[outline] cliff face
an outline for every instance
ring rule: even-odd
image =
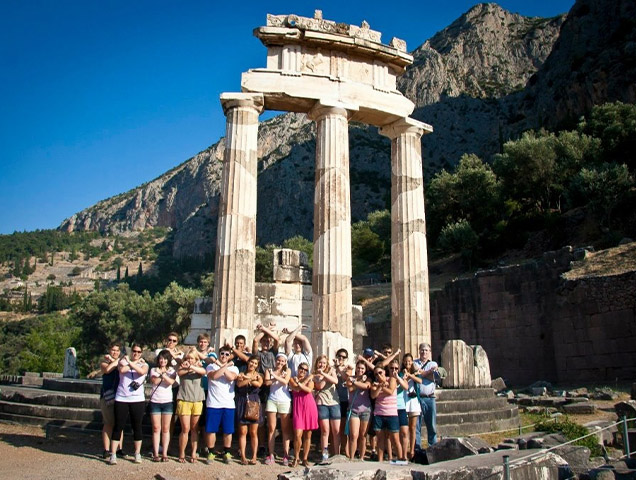
[[[586,113],[590,106],[610,100],[636,101],[636,54],[634,1],[602,0],[579,0],[569,14],[547,19],[525,17],[507,12],[495,4],[479,4],[413,51],[415,62],[399,81],[399,89],[417,105],[413,117],[435,126],[435,132],[423,138],[424,169],[428,177],[441,168],[455,165],[463,153],[475,153],[485,159],[498,152],[503,142],[524,130],[544,125],[553,126],[566,119]],[[224,140],[219,142],[156,179],[128,192],[103,201],[67,219],[60,228],[66,230],[96,230],[122,233],[157,226],[172,227],[174,234],[174,256],[201,255],[214,252]],[[262,123],[259,129],[259,165],[257,235],[259,244],[277,243],[298,233],[311,239],[313,234],[313,189],[315,142],[315,126],[300,114],[285,114]],[[375,128],[353,124],[350,128],[351,198],[353,220],[363,219],[371,211],[387,207],[390,194],[390,148],[388,140],[379,136]]]

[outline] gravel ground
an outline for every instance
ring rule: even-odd
[[[180,464],[173,457],[168,463],[155,463],[145,456],[142,464],[134,464],[130,459],[121,459],[116,466],[110,466],[101,457],[101,439],[82,434],[73,437],[66,434],[47,439],[43,430],[37,427],[0,423],[0,478],[13,480],[40,479],[109,479],[134,478],[140,480],[164,478],[172,480],[202,478],[215,480],[276,479],[277,475],[291,469],[278,464],[270,466],[261,463],[251,466],[244,466],[235,461],[227,465],[218,461],[209,466],[201,461],[195,464]],[[146,453],[149,449],[145,440],[142,452]]]

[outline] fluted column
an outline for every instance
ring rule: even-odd
[[[254,313],[255,283],[255,257],[257,190],[257,154],[258,118],[263,109],[263,94],[223,93],[220,98],[226,117],[226,130],[224,160],[221,187],[217,234],[215,280],[213,296],[213,344],[217,347],[227,339],[233,341],[233,336],[239,333],[246,334],[251,330]]]
[[[349,166],[348,110],[339,104],[329,105],[320,102],[309,112],[309,117],[317,123],[314,205],[314,241],[312,286],[313,314],[312,345],[316,354],[325,354],[332,358],[338,348],[347,348],[351,353],[353,332],[352,321],[351,258],[351,220]]]
[[[418,354],[418,343],[431,341],[430,322],[429,288],[424,193],[424,183],[422,165],[421,136],[433,130],[430,126],[409,118],[404,118],[380,129],[380,133],[391,138],[391,224],[391,242],[392,308],[391,341],[393,348],[401,348],[404,353]]]

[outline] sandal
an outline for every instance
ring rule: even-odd
[[[178,462],[181,463],[186,463],[186,459],[183,457],[179,457]]]
[[[295,459],[291,462],[290,466],[293,467],[297,467],[298,465],[298,461],[299,460]]]
[[[163,458],[162,456],[161,462],[169,462],[169,458],[165,456]]]
[[[247,459],[241,459],[240,462],[241,465],[248,465],[248,463]]]
[[[257,460],[255,459],[251,459],[248,461],[249,465],[255,465],[257,464]]]
[[[153,456],[152,459],[153,462],[158,462],[160,461],[160,457],[158,456]]]
[[[193,464],[197,462],[198,461],[198,457],[191,457],[190,459],[190,463],[194,463]]]

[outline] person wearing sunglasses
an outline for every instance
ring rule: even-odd
[[[353,367],[347,364],[348,356],[348,351],[342,347],[336,353],[336,357],[333,361],[335,373],[338,381],[336,388],[340,403],[340,414],[341,418],[340,429],[340,445],[345,445],[345,455],[348,455],[347,447],[348,449],[347,437],[345,433],[345,425],[348,414],[349,404],[349,392],[346,383],[350,375],[353,375],[354,371]]]
[[[353,459],[357,449],[360,455],[360,459],[364,459],[366,451],[366,435],[371,414],[372,409],[369,391],[371,384],[368,374],[368,368],[366,362],[359,360],[356,364],[355,373],[349,376],[346,383],[349,393],[349,407],[346,421],[349,426],[344,428],[348,431],[348,437],[347,454],[350,459]]]
[[[302,466],[309,466],[308,459],[312,431],[318,429],[318,413],[316,403],[312,393],[314,389],[313,375],[309,375],[309,365],[304,362],[298,365],[297,376],[291,378],[289,383],[293,398],[292,403],[292,417],[294,432],[294,444],[295,458],[291,467],[297,466],[300,460],[301,444],[303,451],[303,455]]]
[[[238,369],[230,359],[232,352],[231,347],[223,346],[219,351],[219,357],[217,362],[209,364],[206,369],[208,380],[208,389],[206,417],[206,427],[208,452],[207,463],[210,464],[215,460],[216,456],[213,450],[216,442],[216,435],[221,428],[223,432],[223,451],[222,458],[225,463],[229,463],[232,457],[231,452],[231,444],[235,426],[234,420],[235,408],[235,381],[239,373]]]
[[[111,442],[111,455],[108,463],[114,466],[117,462],[116,454],[123,429],[129,416],[131,417],[131,423],[133,431],[134,449],[134,463],[141,463],[142,421],[145,410],[145,397],[143,385],[149,368],[142,356],[142,347],[135,342],[131,348],[132,359],[127,355],[120,359],[118,364],[119,382],[115,398],[115,425]]]
[[[318,408],[318,415],[320,430],[322,460],[325,461],[329,459],[329,442],[330,436],[334,456],[340,454],[340,425],[341,421],[340,402],[336,387],[338,380],[334,369],[330,367],[327,355],[320,355],[315,362],[313,376],[316,403]]]
[[[115,342],[109,346],[109,352],[105,355],[100,364],[100,368],[102,375],[102,386],[100,392],[100,406],[103,420],[102,439],[104,449],[103,458],[107,460],[110,456],[111,439],[115,421],[115,396],[119,381],[118,363],[121,355],[121,343]],[[123,432],[121,433],[119,446],[120,450],[119,455],[124,456],[121,452],[123,437]]]

